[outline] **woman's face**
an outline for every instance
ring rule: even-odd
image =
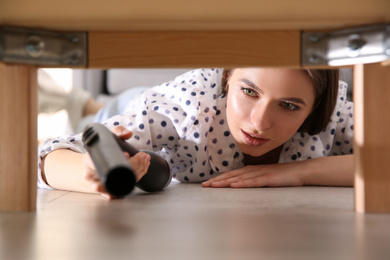
[[[314,88],[309,77],[302,70],[280,69],[247,68],[233,70],[228,82],[229,86],[227,98],[227,119],[230,130],[241,151],[245,154],[255,157],[261,156],[283,144],[291,138],[297,131],[306,118],[311,113],[315,97]]]

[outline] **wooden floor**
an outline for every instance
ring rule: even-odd
[[[206,189],[197,184],[186,184],[173,183],[162,193],[148,194],[137,190],[128,199],[109,201],[98,195],[71,192],[38,190],[37,213],[0,213],[0,260],[58,260],[67,259],[71,260],[160,259],[240,259],[300,259],[324,259],[329,260],[346,259],[390,259],[390,214],[356,214],[353,209],[353,188],[305,187],[289,188],[239,189]]]

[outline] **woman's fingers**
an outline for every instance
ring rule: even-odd
[[[299,172],[293,170],[290,165],[284,164],[275,164],[273,165],[256,165],[246,166],[240,169],[224,173],[207,181],[202,183],[202,187],[211,187],[220,188],[224,187],[241,188],[263,187],[290,186],[301,186],[305,183],[301,179]]]
[[[95,187],[95,189],[99,194],[108,199],[114,199],[117,197],[115,197],[109,193],[107,191],[101,182],[98,182]]]
[[[136,179],[137,182],[146,174],[148,169],[150,165],[150,160],[151,158],[149,154],[142,152],[138,152],[138,153],[128,159],[131,166],[134,170],[135,171]]]
[[[84,174],[84,178],[89,181],[92,182],[97,182],[99,181],[100,183],[100,179],[97,173],[96,175],[96,172],[92,171],[85,171]]]
[[[238,181],[237,176],[239,176],[245,173],[245,170],[242,170],[245,168],[241,168],[241,169],[234,170],[227,172],[224,173],[220,175],[210,179],[202,183],[202,186],[205,187],[229,187],[229,185],[227,185],[233,181]]]
[[[256,177],[243,180],[240,180],[236,182],[231,183],[230,186],[232,188],[250,188],[261,187],[270,186],[265,177],[263,176],[261,177]]]
[[[284,186],[287,184],[289,177],[282,172],[278,172],[278,169],[270,165],[263,166],[257,165],[255,166],[247,166],[240,169],[235,170],[224,173],[207,181],[201,184],[203,187],[207,187],[222,188],[226,187],[243,188],[271,186]]]
[[[227,178],[221,179],[223,180],[212,181],[210,185],[210,187],[218,188],[231,187],[258,187],[267,186],[268,176],[266,173],[260,172],[250,171],[246,172],[240,171],[239,172]]]
[[[114,134],[115,134],[122,138],[123,139],[127,140],[128,139],[132,136],[132,132],[126,129],[125,127],[121,126],[117,126],[115,127],[111,130]]]

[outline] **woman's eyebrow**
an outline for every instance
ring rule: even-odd
[[[282,98],[282,100],[289,101],[296,103],[302,104],[302,105],[306,106],[306,104],[303,99],[299,98],[289,97],[285,97],[287,98]]]
[[[262,94],[265,93],[262,90],[251,81],[247,79],[243,78],[244,79],[240,79],[240,81],[253,88],[258,92]]]
[[[244,79],[240,79],[240,81],[251,87],[257,91],[258,92],[262,94],[264,94],[264,92],[255,84],[251,81],[247,79],[243,78]],[[304,105],[305,106],[307,106],[303,99],[299,98],[291,97],[284,97],[286,98],[281,98],[281,100],[289,101],[292,102]]]

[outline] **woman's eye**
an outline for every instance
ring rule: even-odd
[[[253,90],[249,88],[242,88],[242,89],[246,95],[250,96],[252,97],[257,95],[257,93]]]
[[[286,109],[290,111],[300,110],[299,109],[299,107],[291,103],[287,102],[283,102],[282,106]]]

